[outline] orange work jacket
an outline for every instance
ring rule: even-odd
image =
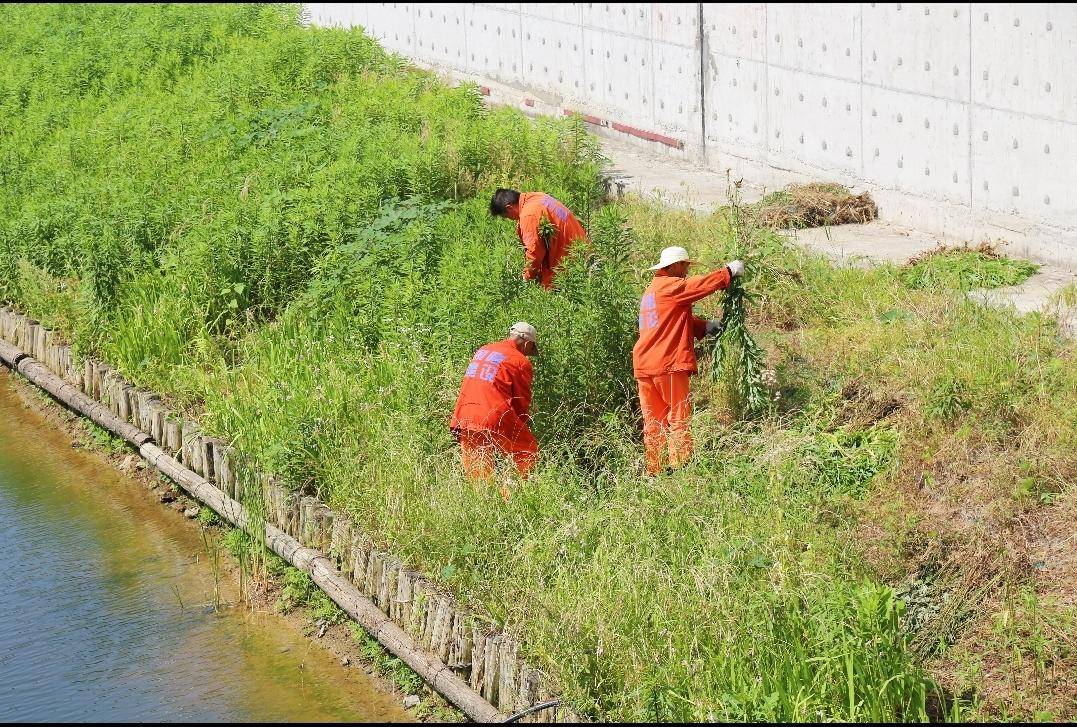
[[[639,338],[633,349],[633,368],[636,379],[677,372],[696,373],[697,365],[693,346],[694,340],[704,336],[707,321],[692,314],[692,303],[728,286],[731,280],[728,268],[724,267],[709,274],[684,278],[674,277],[659,269],[641,300],[639,319]]]
[[[523,278],[527,280],[537,280],[547,289],[551,288],[555,270],[567,254],[571,244],[577,240],[587,240],[586,231],[565,205],[549,195],[541,192],[520,194],[517,231],[525,252],[526,262]],[[540,221],[544,218],[548,219],[556,229],[547,246],[540,234]]]
[[[523,431],[528,431],[529,411],[532,398],[533,365],[510,338],[486,345],[477,350],[465,372],[455,410],[450,423],[450,429],[498,432],[513,440]]]

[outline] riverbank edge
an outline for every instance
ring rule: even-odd
[[[108,364],[89,358],[77,363],[71,347],[55,332],[8,306],[0,309],[0,360],[69,409],[84,416],[127,442],[141,457],[199,501],[310,576],[317,586],[393,655],[401,659],[433,689],[476,722],[497,722],[555,699],[548,677],[518,657],[519,643],[489,621],[469,611],[419,573],[406,569],[400,560],[376,548],[345,514],[335,512],[313,497],[286,491],[276,478],[264,473],[226,442],[203,435],[198,424],[167,408],[156,393],[136,389]],[[522,718],[526,721],[576,722],[581,719],[568,709],[544,709]]]
[[[222,534],[233,528],[225,523],[208,524],[190,511],[199,504],[153,470],[124,444],[123,449],[116,449],[94,435],[92,422],[82,415],[72,411],[14,371],[0,366],[0,376],[23,407],[42,426],[54,429],[71,440],[71,447],[143,488],[144,492],[132,492],[131,497],[145,497],[172,511],[191,528],[201,527]],[[336,659],[342,669],[353,667],[361,671],[379,693],[392,697],[401,702],[411,695],[388,673],[379,670],[378,661],[370,656],[352,634],[350,620],[319,631],[313,606],[301,603],[285,610],[277,607],[286,587],[283,580],[270,574],[265,577],[240,583],[242,566],[225,548],[219,548],[223,567],[221,573],[241,595],[239,601],[253,612],[271,612],[308,640]],[[424,690],[426,694],[418,694],[421,703],[415,707],[401,706],[405,713],[421,722],[461,721],[464,715],[433,692]],[[392,658],[383,650],[385,660]],[[229,608],[240,607],[230,603]]]

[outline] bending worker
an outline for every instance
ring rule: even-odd
[[[722,321],[697,318],[692,311],[692,303],[729,286],[732,277],[743,274],[744,264],[737,260],[710,274],[687,277],[691,260],[683,247],[668,247],[662,251],[659,263],[650,269],[657,271],[641,300],[639,319],[639,338],[633,349],[633,366],[638,385],[643,418],[646,467],[648,474],[658,474],[663,468],[663,455],[668,448],[669,467],[681,467],[692,453],[692,440],[689,425],[691,410],[689,394],[689,376],[697,370],[693,340],[721,332]]]
[[[527,359],[537,353],[537,336],[535,328],[525,321],[511,326],[508,338],[479,348],[466,369],[450,427],[461,445],[463,465],[466,475],[473,480],[489,480],[493,473],[495,449],[512,458],[519,473],[525,477],[537,460],[538,445],[529,427],[532,392],[532,363]],[[502,494],[507,500],[509,491],[502,486]]]
[[[541,192],[523,193],[510,189],[498,188],[492,197],[489,210],[492,215],[517,221],[517,232],[524,249],[526,261],[523,278],[527,280],[537,280],[545,289],[550,289],[556,270],[574,242],[587,239],[586,231],[566,206],[549,195]],[[544,218],[553,228],[548,240],[544,240],[539,227]]]

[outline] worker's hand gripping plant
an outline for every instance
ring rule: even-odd
[[[746,282],[759,274],[763,262],[757,251],[754,239],[759,230],[743,213],[740,203],[740,181],[731,183],[729,193],[728,222],[733,243],[732,257],[745,263],[745,275],[732,277],[723,301],[723,330],[715,341],[712,358],[712,377],[716,380],[723,378],[730,382],[735,405],[742,416],[760,414],[770,402],[769,393],[764,381],[765,352],[754,339],[747,328],[747,304],[755,298],[746,287]]]

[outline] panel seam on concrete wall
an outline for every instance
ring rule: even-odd
[[[972,15],[973,17],[971,1],[967,6],[969,41],[969,70],[968,74],[969,86],[969,101],[966,109],[967,127],[967,136],[968,162],[967,166],[969,193],[969,205],[970,215],[975,212],[973,141],[973,130],[972,125],[974,101],[973,86],[974,67],[973,62],[973,48],[975,44],[972,38],[973,28]]]
[[[704,164],[707,164],[707,144],[706,121],[707,112],[706,77],[705,70],[706,58],[708,53],[706,45],[706,35],[703,12],[703,3],[696,3],[698,29],[697,33],[699,61],[700,81],[699,85],[700,101],[699,105],[701,121],[701,128],[700,151]]]
[[[859,89],[860,111],[859,117],[860,137],[860,178],[865,179],[865,159],[866,153],[864,131],[864,77],[863,54],[863,43],[864,21],[863,3],[861,2],[858,7],[859,21]]]
[[[764,140],[763,149],[769,161],[773,153],[778,153],[778,150],[772,150],[769,107],[770,109],[770,78],[769,47],[769,3],[765,3],[763,23],[764,27],[763,40],[763,73],[764,79],[763,90],[764,105],[762,123],[764,131]]]

